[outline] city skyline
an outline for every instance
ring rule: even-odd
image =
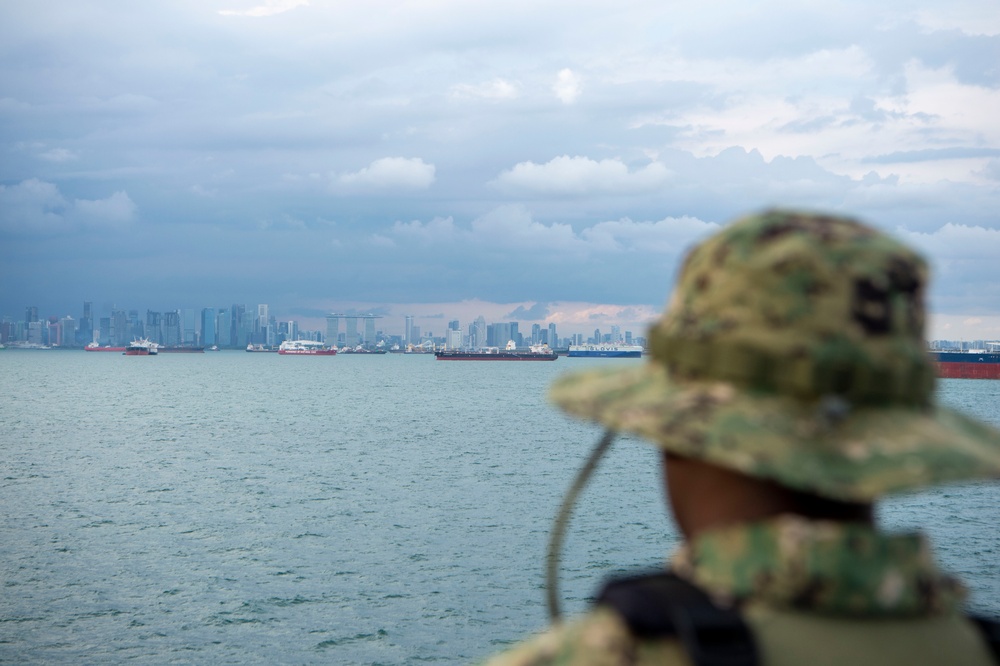
[[[616,324],[598,325],[586,332],[560,331],[555,323],[522,321],[507,317],[502,321],[488,321],[482,314],[463,323],[460,319],[423,318],[404,314],[401,330],[375,324],[387,317],[371,312],[326,313],[323,318],[323,325],[317,328],[302,326],[298,320],[280,320],[270,313],[270,304],[233,304],[229,306],[162,310],[111,307],[104,311],[94,308],[93,302],[84,301],[78,316],[45,314],[38,306],[26,306],[22,317],[0,315],[0,342],[23,342],[68,347],[80,347],[92,342],[104,345],[122,345],[133,339],[147,337],[167,346],[204,345],[239,348],[252,344],[276,345],[279,341],[302,338],[330,341],[334,335],[339,344],[371,346],[377,342],[412,344],[431,341],[449,346],[503,346],[509,339],[523,345],[544,343],[563,346],[596,342],[617,342],[641,344],[645,337],[645,329],[635,333]],[[423,328],[419,322],[442,323],[441,329]]]
[[[32,303],[52,313],[74,313],[83,300],[158,310],[267,302],[277,316],[316,326],[325,312],[375,310],[396,322],[404,316],[554,321],[561,329],[583,331],[615,323],[638,332],[661,311],[686,250],[736,217],[776,206],[858,217],[923,252],[932,266],[929,337],[1000,338],[1000,100],[1000,15],[988,0],[799,3],[779,0],[717,6],[636,0],[618,5],[545,0],[336,3],[320,0],[181,0],[164,4],[55,0],[45,3],[0,3],[0,305],[0,314],[15,316]]]

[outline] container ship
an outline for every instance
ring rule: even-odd
[[[640,345],[610,344],[588,344],[586,345],[571,345],[568,350],[568,357],[597,357],[620,358],[640,358],[644,348]]]
[[[933,351],[929,353],[937,368],[937,375],[942,378],[979,379],[1000,379],[1000,352],[976,350],[969,351]]]
[[[435,360],[503,361],[554,361],[559,357],[546,345],[531,346],[528,350],[518,350],[512,341],[507,344],[505,349],[501,350],[497,347],[490,347],[479,350],[444,350],[435,352]]]

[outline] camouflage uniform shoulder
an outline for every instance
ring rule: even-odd
[[[580,619],[553,627],[541,634],[518,645],[486,662],[486,666],[614,666],[653,664],[668,666],[690,666],[690,662],[678,642],[671,639],[648,641],[637,641],[631,634],[621,617],[613,611],[603,608],[597,608]]]

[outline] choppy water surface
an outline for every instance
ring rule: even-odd
[[[599,434],[599,429],[567,419],[544,403],[545,388],[556,374],[586,365],[639,362],[563,358],[553,363],[438,363],[430,356],[351,356],[294,358],[236,352],[138,357],[94,353],[8,351],[0,354],[0,503],[0,558],[4,588],[0,603],[0,662],[263,663],[406,664],[424,662],[463,663],[482,658],[544,625],[543,556],[552,517],[569,482]],[[653,447],[618,441],[577,507],[563,560],[562,585],[568,613],[582,611],[595,586],[609,574],[658,565],[678,541],[664,511]],[[919,527],[932,533],[941,562],[971,583],[973,609],[1000,613],[998,484],[971,484],[891,500],[879,511],[882,522],[896,529]],[[994,423],[1000,423],[1000,382],[943,381],[942,398]]]

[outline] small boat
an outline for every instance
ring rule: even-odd
[[[268,352],[266,353],[278,352],[278,349],[260,344],[255,345],[251,343],[247,345],[246,351],[249,352]]]
[[[124,348],[124,355],[135,356],[142,356],[155,355],[159,352],[157,343],[153,342],[146,338],[136,338]]]
[[[300,355],[323,356],[332,356],[337,354],[337,348],[327,348],[323,343],[309,340],[282,341],[277,352],[282,355]]]
[[[505,349],[501,350],[497,347],[490,347],[479,350],[444,350],[435,352],[436,360],[504,361],[554,361],[559,357],[546,345],[533,345],[526,351],[517,349],[514,341],[509,341]]]

